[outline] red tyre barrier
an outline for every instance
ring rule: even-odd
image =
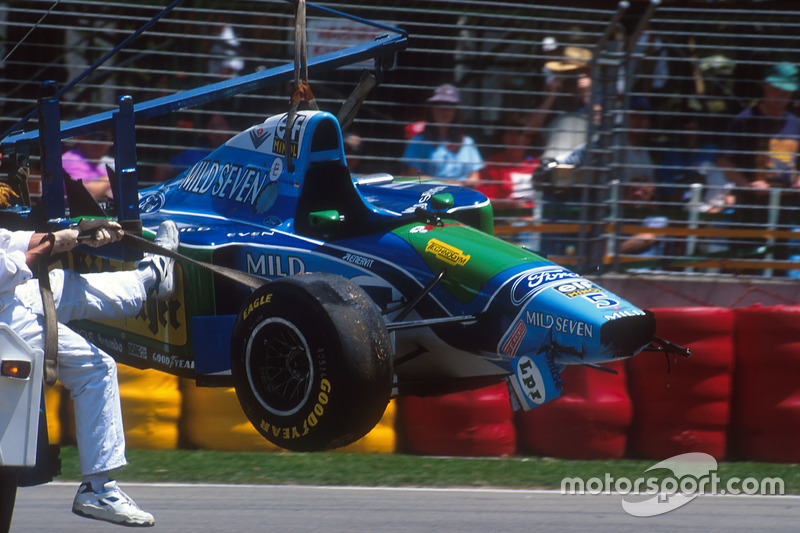
[[[405,444],[410,452],[426,455],[479,456],[506,456],[516,453],[516,432],[513,422],[513,416],[505,383],[481,389],[438,397],[402,397],[399,401],[399,422],[402,426],[399,432],[405,437]]]
[[[736,371],[734,375],[734,397],[731,430],[734,457],[738,459],[773,462],[800,462],[800,306],[754,306],[736,310]]]
[[[618,371],[616,375],[585,367],[568,367],[561,374],[565,384],[562,397],[519,415],[520,447],[526,452],[542,455],[570,459],[604,459],[621,458],[625,454],[628,430],[632,416],[631,402],[627,390],[624,365],[620,363],[603,365]]]
[[[664,355],[644,353],[628,360],[628,384],[634,411],[634,416],[629,435],[628,455],[635,457],[662,459],[689,452],[705,452],[720,460],[725,457],[727,446],[734,358],[733,342],[734,312],[727,308],[699,307],[656,309],[657,335],[691,349],[693,355],[688,359],[671,356],[669,369]]]

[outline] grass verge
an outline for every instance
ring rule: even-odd
[[[451,487],[484,487],[530,489],[560,489],[563,478],[578,477],[586,482],[592,478],[605,480],[609,474],[612,480],[658,477],[662,479],[673,474],[663,469],[645,472],[658,461],[624,460],[575,461],[537,457],[481,458],[413,456],[400,454],[358,454],[333,452],[317,453],[261,453],[178,450],[165,451],[127,450],[129,465],[114,476],[121,481],[156,482],[370,486]],[[800,494],[800,465],[744,462],[723,462],[715,473],[720,479],[719,487],[724,487],[732,478],[763,480],[770,478],[781,478],[785,494]],[[62,449],[62,474],[57,480],[80,480],[76,447],[66,447]]]

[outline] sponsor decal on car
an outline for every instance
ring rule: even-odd
[[[593,293],[602,292],[601,289],[588,280],[579,280],[556,286],[555,290],[568,298],[573,298],[577,296]]]
[[[272,133],[268,131],[262,126],[257,126],[250,130],[249,135],[255,149],[258,149],[263,143],[269,139]]]
[[[179,189],[193,194],[202,195],[209,194],[211,197],[230,200],[238,203],[254,205],[262,190],[270,181],[268,173],[254,166],[243,166],[235,163],[204,159],[193,166],[180,183]]]
[[[502,351],[510,357],[514,357],[527,331],[525,324],[520,319],[515,327],[502,347]]]
[[[343,260],[366,268],[371,268],[374,262],[374,259],[369,258],[359,255],[351,253],[347,253],[343,256]]]
[[[307,126],[306,120],[307,116],[303,114],[299,113],[295,115],[289,139],[290,143],[291,156],[296,159],[299,155],[299,147],[301,143],[301,138]],[[282,116],[277,125],[272,145],[272,152],[277,155],[285,155],[286,151],[286,146],[285,142],[286,134],[286,127],[288,118],[288,114]]]
[[[300,257],[294,256],[285,256],[278,254],[257,254],[247,253],[246,257],[247,273],[267,277],[283,277],[306,273],[306,267],[305,263]]]
[[[463,251],[436,239],[430,239],[425,249],[426,253],[431,253],[435,255],[440,259],[445,262],[452,265],[465,265],[469,260],[471,256],[469,255],[464,255]]]
[[[624,317],[639,316],[643,316],[646,314],[644,311],[637,309],[618,311],[608,315],[604,315],[604,319],[608,320],[612,320]]]
[[[527,310],[526,313],[526,322],[534,326],[546,329],[551,329],[557,332],[577,337],[593,338],[593,324],[582,321],[559,316],[548,313]]]
[[[567,279],[581,278],[581,276],[555,264],[531,269],[522,273],[513,284],[510,297],[513,305],[519,305],[544,290],[554,286]]]

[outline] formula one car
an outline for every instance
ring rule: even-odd
[[[237,135],[182,174],[157,187],[136,191],[134,119],[152,117],[158,109],[172,110],[251,88],[265,80],[284,82],[292,68],[280,68],[135,106],[121,98],[119,111],[59,125],[57,95],[48,94],[40,100],[43,156],[46,176],[60,175],[60,159],[46,156],[61,138],[112,125],[115,131],[117,168],[123,177],[114,179],[117,215],[121,221],[140,220],[145,235],[151,237],[162,220],[175,220],[180,230],[181,254],[174,296],[168,302],[150,301],[136,319],[79,322],[70,325],[123,363],[183,376],[206,386],[234,385],[243,410],[259,432],[276,445],[301,452],[339,447],[361,438],[378,422],[392,395],[435,395],[507,381],[515,409],[529,409],[560,396],[562,384],[559,373],[567,364],[592,366],[629,357],[647,349],[682,352],[680,348],[656,338],[654,317],[587,279],[528,250],[493,237],[491,204],[481,193],[451,184],[396,180],[386,174],[353,177],[347,167],[339,119],[327,111],[307,110],[275,115]],[[79,270],[120,268],[133,257],[117,244],[88,253],[72,252],[66,265]],[[375,56],[376,64],[387,65],[389,56],[404,45],[406,34],[358,46],[345,60],[335,54],[324,60],[334,65]],[[63,213],[63,184],[53,177],[47,185],[43,205],[51,220]],[[3,140],[2,149],[12,151],[38,140],[38,132],[13,135]],[[71,200],[71,216],[80,214]]]
[[[287,114],[277,115],[239,134],[172,181],[140,192],[141,221],[150,233],[165,219],[176,221],[181,233],[181,254],[265,279],[255,290],[190,265],[183,265],[176,297],[161,307],[155,302],[136,320],[78,324],[77,328],[121,361],[196,379],[201,384],[233,384],[247,417],[266,438],[285,449],[307,451],[343,446],[365,435],[379,420],[392,394],[431,395],[508,381],[515,406],[528,409],[560,396],[559,371],[569,364],[595,365],[633,356],[654,341],[654,316],[582,277],[534,253],[491,236],[492,222],[489,200],[473,190],[447,184],[394,181],[388,174],[352,177],[346,164],[339,124],[333,115],[320,111],[299,111],[287,137]]]

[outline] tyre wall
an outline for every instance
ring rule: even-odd
[[[581,366],[570,366],[561,373],[564,383],[563,396],[543,406],[518,414],[521,451],[532,454],[572,459],[615,459],[625,456],[628,431],[632,418],[632,405],[628,394],[624,364],[618,362],[606,366],[618,371],[617,375]]]
[[[736,310],[736,326],[735,341],[737,348],[737,363],[734,379],[733,413],[731,426],[733,443],[731,454],[734,459],[774,462],[800,462],[800,306],[754,306]]]
[[[733,335],[734,329],[734,313],[732,309],[708,307],[656,309],[657,336],[691,348],[692,356],[688,359],[671,355],[668,362],[663,354],[645,353],[628,360],[628,385],[634,410],[628,445],[628,455],[641,458],[662,459],[689,452],[706,452],[721,461],[726,455],[734,361]]]
[[[282,449],[268,441],[254,428],[243,412],[233,388],[215,388],[197,387],[193,381],[184,379],[180,384],[182,399],[182,411],[180,423],[181,447],[225,451],[278,451]],[[371,432],[361,439],[339,451],[371,453],[394,453],[396,440],[394,426],[395,411],[394,402],[390,402],[381,420]]]
[[[395,428],[405,437],[404,446],[415,453],[472,456],[502,456],[518,453],[570,458],[614,458],[623,456],[664,458],[688,451],[702,451],[718,458],[792,463],[800,461],[800,322],[800,306],[755,306],[731,310],[724,308],[676,308],[656,310],[659,336],[692,348],[692,358],[673,358],[669,377],[664,356],[646,353],[627,361],[617,376],[582,367],[571,367],[564,371],[565,397],[513,418],[504,385],[437,398],[400,398],[396,414],[392,402],[378,427],[346,451],[391,453],[396,447]],[[162,449],[181,447],[225,450],[272,449],[244,417],[233,390],[197,388],[189,381],[178,386],[177,378],[154,371],[142,371],[119,365],[120,386],[126,435],[129,448]],[[74,416],[68,394],[59,386],[46,388],[50,441],[74,445]]]
[[[478,456],[506,456],[516,453],[516,432],[506,386],[504,383],[481,389],[435,397],[400,397],[399,402],[399,423],[402,428],[404,452],[427,455]]]
[[[178,378],[155,370],[140,370],[124,365],[118,365],[118,375],[127,447],[139,449],[176,449],[178,445],[178,421],[181,410],[181,396],[178,386]]]

